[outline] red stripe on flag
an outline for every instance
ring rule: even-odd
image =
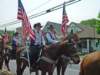
[[[35,34],[32,29],[31,26],[30,22],[29,21],[26,13],[22,4],[20,0],[18,0],[18,4],[19,2],[18,7],[18,11],[17,18],[20,20],[22,20],[22,33],[23,39],[27,38],[27,34],[29,34],[29,37],[34,40],[35,40]]]
[[[63,15],[61,27],[61,31],[64,37],[67,33],[67,28],[66,24],[69,22],[68,17],[65,10],[65,4],[63,4]]]

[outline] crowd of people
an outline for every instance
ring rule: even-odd
[[[47,47],[51,44],[56,44],[58,41],[56,36],[56,32],[54,26],[52,25],[51,24],[48,28],[48,33],[47,31],[45,35],[44,33],[41,28],[42,28],[41,23],[37,23],[35,24],[34,24],[33,28],[34,28],[33,32],[35,33],[35,40],[31,40],[33,39],[28,40],[29,42],[29,55],[31,64],[33,63],[31,62],[36,62],[36,61],[38,58],[41,50],[44,49],[49,48]],[[9,47],[7,46],[9,41],[11,42],[11,47],[12,51],[11,52],[12,54],[16,54],[16,61],[19,66],[20,63],[19,58],[20,60],[19,56],[20,58],[20,51],[24,49],[25,49],[25,45],[22,44],[22,40],[20,39],[23,37],[21,37],[19,32],[15,32],[11,40],[9,40],[9,38],[7,34],[7,32],[5,32],[1,37],[0,35],[0,40],[3,40],[4,45],[4,49],[5,48]],[[19,67],[18,65],[17,68]]]
[[[33,61],[32,57],[33,58],[34,57],[35,58],[34,61],[36,61],[38,59],[39,53],[41,49],[45,49],[49,47],[49,45],[55,44],[60,42],[57,37],[56,30],[54,26],[53,24],[52,26],[52,24],[47,27],[48,31],[46,32],[45,33],[42,29],[41,23],[37,23],[33,25],[34,30],[33,31],[35,34],[35,40],[30,39],[29,42],[30,57],[30,60]],[[19,39],[23,37],[21,37],[19,32],[15,32],[12,39],[11,44],[12,50],[12,54],[14,54],[20,52],[20,50],[24,49],[25,48],[24,44],[22,48],[22,39]],[[5,32],[3,36],[0,37],[0,39],[3,38],[4,38],[4,40],[6,44],[8,41],[8,39],[6,41],[5,38],[6,38],[9,38],[5,36],[5,33],[7,36],[7,31],[6,34]],[[73,34],[73,32],[72,30],[69,36],[69,38],[71,38]]]
[[[47,27],[48,31],[46,32],[45,33],[42,29],[41,23],[37,23],[35,24],[34,24],[33,28],[35,29],[33,31],[35,35],[35,40],[30,39],[28,40],[29,44],[29,54],[30,62],[31,66],[33,62],[35,63],[39,57],[40,55],[41,50],[45,49],[43,50],[45,50],[51,45],[56,44],[60,42],[57,37],[56,30],[54,26],[55,25],[50,25]],[[12,38],[11,43],[12,50],[12,54],[16,54],[16,56],[17,68],[21,67],[19,66],[20,64],[20,60],[19,62],[20,58],[19,59],[21,50],[23,50],[27,47],[26,46],[22,44],[22,40],[19,32],[15,32]],[[2,37],[4,38],[7,36],[2,36],[1,38],[0,36],[0,40]],[[8,40],[7,41],[6,39],[5,44],[7,44]],[[18,72],[17,73],[21,70],[19,70],[17,69]],[[71,39],[71,35],[70,33],[70,37]],[[25,56],[27,56],[26,54]],[[72,33],[73,35],[73,32]]]
[[[43,49],[45,49],[49,47],[49,45],[55,44],[59,42],[56,36],[56,31],[53,25],[50,25],[48,28],[48,33],[47,31],[44,35],[44,33],[41,28],[42,28],[41,24],[40,23],[36,23],[36,25],[35,23],[33,27],[34,27],[33,33],[34,31],[35,35],[35,40],[31,40],[33,39],[29,40],[30,43],[29,48],[30,51],[29,52],[30,61],[32,65],[32,62],[36,62],[40,54],[40,51]],[[19,41],[18,43],[18,34],[20,33],[16,32],[14,38],[13,36],[12,49],[14,49],[14,51],[17,51],[20,52],[16,49],[18,48],[22,48],[18,45],[20,45],[20,42],[19,44],[20,40]]]

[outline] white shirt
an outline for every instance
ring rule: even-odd
[[[49,31],[46,35],[46,37],[49,43],[54,44],[58,42],[60,41],[57,41],[57,39],[54,33],[50,32]]]
[[[35,41],[35,45],[45,45],[45,42],[44,37],[42,33],[42,31],[37,32],[37,30],[35,30],[35,34],[36,38]]]

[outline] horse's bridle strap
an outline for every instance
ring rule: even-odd
[[[51,59],[44,56],[43,56],[39,58],[47,62],[52,64],[56,64],[58,62]]]
[[[73,56],[78,55],[78,53],[73,54],[71,57],[75,57]]]

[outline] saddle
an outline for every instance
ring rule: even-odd
[[[20,57],[28,62],[30,62],[30,66],[31,64],[32,68],[36,68],[38,63],[42,61],[40,60],[45,61],[49,63],[54,64],[57,62],[51,59],[47,57],[49,56],[46,56],[46,55],[48,51],[48,50],[43,49],[45,48],[40,49],[39,53],[38,54],[37,56],[35,53],[35,52],[37,49],[32,48],[33,50],[33,57],[31,57],[31,54],[30,49],[28,53],[26,52],[23,53],[23,56]],[[56,45],[56,44],[51,44],[53,45],[49,45],[48,48],[53,47],[57,46]],[[58,45],[59,44],[57,44],[57,45]],[[36,56],[36,57],[35,58],[35,56]],[[29,57],[29,58],[28,59],[28,57]]]
[[[31,66],[32,64],[37,62],[38,59],[41,55],[42,49],[40,48],[34,47],[36,46],[31,46],[28,51],[29,52],[25,51],[23,52],[20,58],[27,60],[25,61],[30,61]]]

